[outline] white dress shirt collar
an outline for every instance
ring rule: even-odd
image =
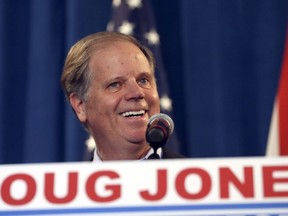
[[[95,147],[94,153],[93,162],[103,162],[99,156],[97,152],[97,150]],[[138,160],[138,161],[147,160],[149,156],[153,154],[154,151],[151,147],[144,157]],[[158,148],[157,150],[157,154],[158,154],[161,160],[162,157],[162,148]]]

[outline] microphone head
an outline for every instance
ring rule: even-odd
[[[148,122],[148,129],[149,127],[149,126],[153,124],[154,121],[165,121],[167,124],[168,130],[169,128],[169,134],[167,135],[171,135],[173,133],[174,129],[174,123],[172,119],[166,114],[162,113],[157,113],[150,117],[149,121]]]
[[[162,113],[159,113],[154,115],[149,119],[147,127],[146,136],[147,142],[155,149],[162,147],[167,143],[168,138],[172,133],[174,129],[174,124],[172,119],[167,115]]]

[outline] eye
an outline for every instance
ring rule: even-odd
[[[141,78],[138,83],[141,85],[144,85],[145,86],[149,84],[151,82],[146,78]]]
[[[115,91],[119,89],[121,87],[121,83],[119,82],[114,82],[110,83],[107,87],[107,89],[110,89],[111,91]]]
[[[120,83],[118,82],[114,82],[108,85],[110,86],[107,87],[113,87],[111,88],[118,87],[120,86]]]

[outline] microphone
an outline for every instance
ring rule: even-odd
[[[154,150],[154,154],[155,154],[158,148],[163,147],[166,143],[169,137],[172,133],[174,129],[174,124],[172,119],[167,115],[162,113],[159,113],[154,115],[149,119],[146,132],[146,139],[147,141]]]

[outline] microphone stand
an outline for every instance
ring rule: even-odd
[[[156,146],[152,147],[154,152],[147,158],[150,159],[154,159],[152,160],[156,159],[160,159],[160,157],[157,153],[157,151],[159,147],[154,147]]]
[[[160,148],[164,146],[167,140],[167,139],[164,135],[163,131],[161,129],[157,128],[152,128],[146,132],[146,138],[148,142],[153,149],[154,152],[147,158],[150,159],[160,159],[160,157],[157,153],[158,148]]]

